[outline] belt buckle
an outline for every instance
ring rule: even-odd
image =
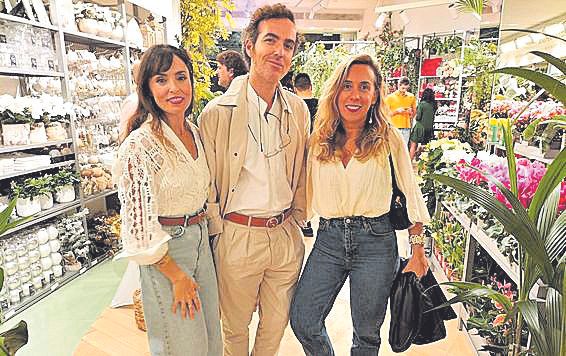
[[[272,228],[276,227],[279,223],[278,217],[272,217],[268,219],[266,223],[266,227],[271,228]]]

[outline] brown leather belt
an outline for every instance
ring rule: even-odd
[[[199,223],[205,219],[207,214],[206,210],[202,209],[200,212],[194,215],[187,215],[179,217],[161,217],[163,216],[158,217],[158,220],[161,225],[168,226],[181,226],[186,227],[190,225],[194,225]]]
[[[229,213],[224,216],[225,219],[235,223],[247,226],[273,228],[281,224],[291,215],[292,211],[291,207],[279,215],[266,218],[253,217],[233,212]]]

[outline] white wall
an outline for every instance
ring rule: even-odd
[[[181,32],[180,17],[180,9],[179,0],[158,1],[154,0],[129,0],[129,2],[144,8],[155,14],[165,17],[167,20],[166,24],[167,26],[167,42],[176,46],[175,35],[180,36]]]

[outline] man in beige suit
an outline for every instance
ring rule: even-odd
[[[257,9],[244,32],[243,49],[250,66],[250,73],[234,79],[228,91],[208,104],[200,117],[201,134],[211,174],[211,192],[208,202],[209,234],[216,237],[213,244],[219,287],[225,356],[249,356],[249,325],[258,302],[260,320],[252,353],[256,356],[271,356],[277,354],[280,342],[287,324],[289,307],[302,264],[304,247],[299,226],[305,220],[305,176],[306,142],[309,124],[308,110],[303,100],[282,88],[278,81],[288,72],[297,44],[297,35],[293,15],[285,6],[278,4]]]

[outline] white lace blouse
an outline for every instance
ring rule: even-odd
[[[168,251],[167,241],[172,238],[161,226],[158,220],[158,216],[181,216],[194,213],[203,207],[207,199],[210,180],[209,172],[202,144],[195,125],[191,125],[198,151],[198,158],[194,160],[184,145],[168,125],[162,122],[164,144],[153,134],[149,120],[138,129],[132,132],[121,145],[112,170],[114,182],[118,185],[118,192],[121,203],[121,236],[124,250],[116,258],[127,257],[142,265],[152,264],[160,260]]]

